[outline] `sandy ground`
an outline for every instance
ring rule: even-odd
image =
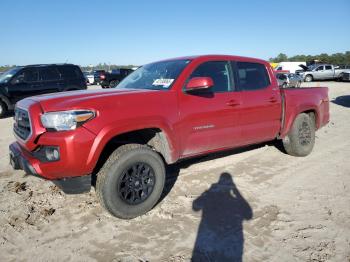
[[[188,261],[192,258],[197,261],[300,261],[350,261],[350,83],[322,82],[321,86],[330,86],[330,98],[337,101],[331,104],[331,122],[317,133],[316,144],[312,154],[304,158],[291,157],[281,152],[272,145],[261,145],[217,155],[186,161],[168,168],[169,175],[163,200],[149,213],[133,220],[121,220],[110,216],[99,206],[93,189],[87,194],[69,196],[62,193],[52,183],[33,177],[25,176],[22,171],[13,171],[8,164],[8,144],[14,140],[11,129],[12,117],[0,119],[0,261]]]

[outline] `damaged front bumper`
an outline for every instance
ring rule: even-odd
[[[54,179],[54,180],[41,176],[38,171],[35,167],[36,166],[40,165],[40,160],[33,157],[30,153],[23,149],[21,147],[16,141],[9,146],[9,153],[10,163],[14,170],[23,170],[26,174],[35,176],[43,179],[52,181],[56,185],[66,194],[76,194],[89,192],[91,188],[91,175],[87,175],[75,177],[64,178],[58,179]]]

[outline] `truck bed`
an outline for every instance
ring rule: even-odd
[[[307,111],[315,113],[316,121],[316,129],[318,129],[325,125],[329,122],[329,108],[328,87],[309,87],[305,88],[281,88],[281,93],[283,101],[282,118],[281,137],[284,137],[293,123],[295,115],[296,117],[299,113]]]

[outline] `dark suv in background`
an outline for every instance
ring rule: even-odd
[[[87,89],[86,82],[81,70],[78,66],[71,64],[52,64],[48,65],[32,65],[15,67],[7,71],[0,75],[0,117],[3,117],[8,111],[13,109],[16,102],[26,97],[49,93],[66,91]]]

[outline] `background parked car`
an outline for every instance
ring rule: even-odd
[[[296,74],[290,73],[289,74],[283,73],[276,73],[276,76],[278,83],[279,86],[285,88],[292,87],[296,87],[296,88],[300,87],[301,84],[303,80],[301,76]]]
[[[12,110],[16,102],[26,97],[48,93],[66,91],[87,89],[86,81],[82,72],[78,66],[71,64],[52,64],[50,65],[34,65],[14,67],[0,75],[0,117],[4,116],[8,110]]]
[[[122,79],[123,79],[132,72],[135,70],[129,69],[124,69],[120,68],[122,69],[114,69],[109,73],[102,74],[100,75],[101,83],[102,88],[113,88],[117,86]]]
[[[99,85],[101,82],[101,75],[103,75],[107,72],[104,70],[94,70],[93,72],[94,80],[94,84]]]
[[[334,68],[337,70],[342,70],[344,71],[340,73],[339,76],[338,80],[343,81],[350,81],[350,65],[340,65]]]
[[[303,66],[304,72],[298,72],[303,78],[305,82],[310,82],[316,80],[341,80],[342,77],[343,79],[344,73],[350,73],[350,69],[341,69],[329,64],[316,64],[308,67],[304,66],[304,68]]]
[[[86,83],[89,84],[94,84],[94,74],[92,72],[88,72],[87,71],[83,72],[83,73],[86,80]]]

